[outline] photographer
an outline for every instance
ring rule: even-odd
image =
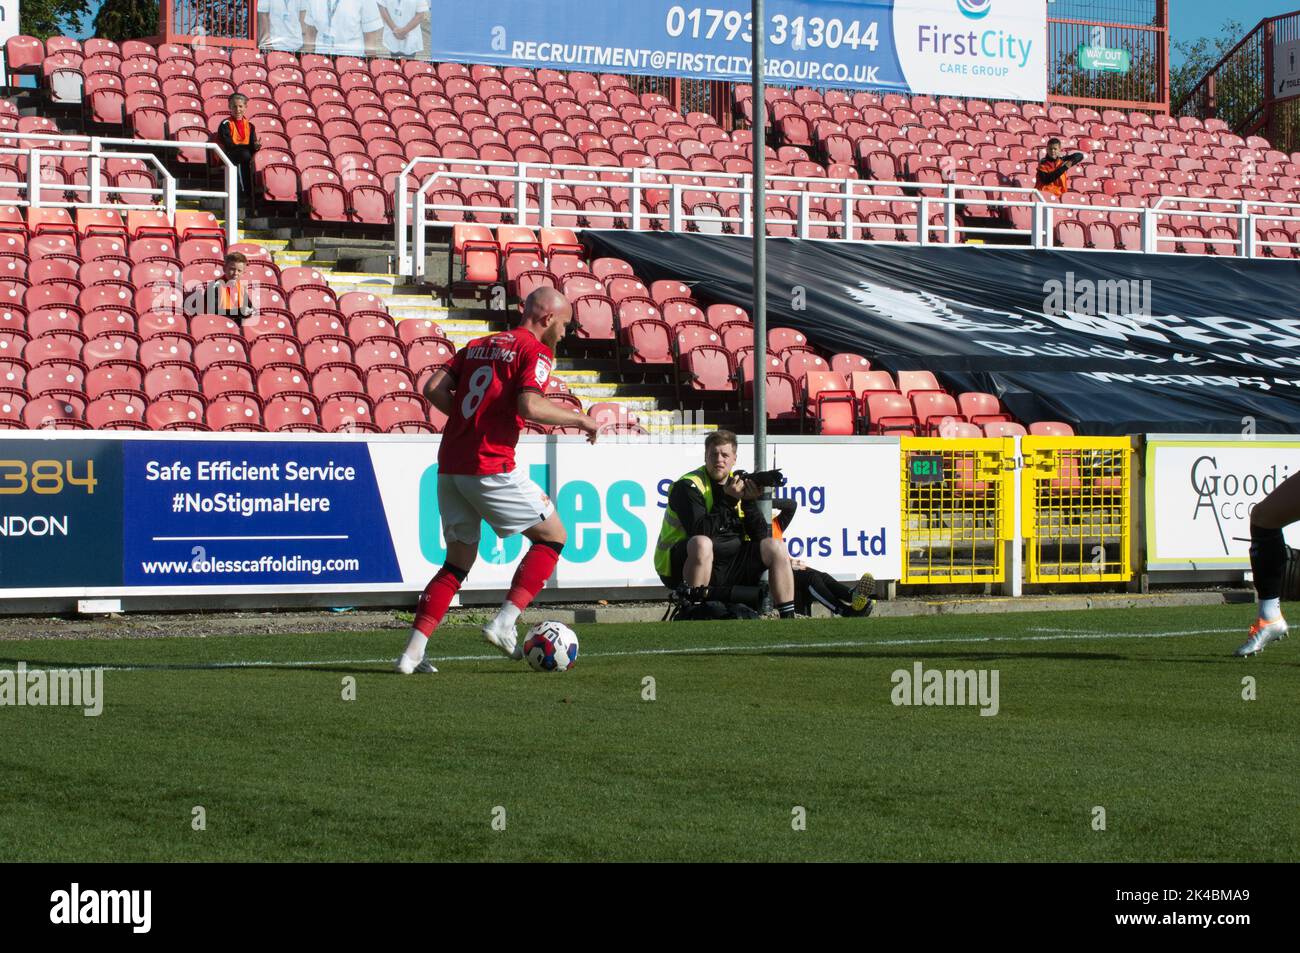
[[[655,569],[668,589],[711,587],[756,586],[763,572],[768,570],[773,601],[782,618],[795,617],[793,573],[785,548],[773,537],[757,503],[764,490],[750,480],[731,474],[737,455],[736,435],[721,429],[705,438],[705,465],[680,477],[672,486],[655,554]]]

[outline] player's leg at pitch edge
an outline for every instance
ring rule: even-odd
[[[1300,474],[1292,474],[1257,504],[1251,514],[1249,557],[1258,600],[1257,618],[1249,631],[1247,640],[1233,654],[1238,657],[1248,657],[1257,654],[1270,644],[1286,637],[1288,628],[1282,615],[1280,603],[1289,560],[1292,555],[1283,536],[1285,527],[1300,520]]]

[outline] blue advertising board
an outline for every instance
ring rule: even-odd
[[[1046,97],[1046,3],[1022,0],[768,0],[766,7],[766,78],[775,85],[887,89],[928,94],[1042,100]],[[610,73],[672,76],[744,82],[751,77],[752,12],[749,0],[710,0],[697,4],[672,0],[595,4],[580,0],[503,0],[477,5],[432,0],[432,60]]]
[[[0,589],[48,588],[66,586],[120,586],[122,581],[122,444],[114,440],[83,439],[73,441],[22,437],[0,441]]]
[[[142,586],[351,584],[401,581],[368,449],[364,442],[168,441],[132,441],[124,446],[124,584]]]
[[[299,593],[338,594],[339,604],[356,604],[356,593],[420,591],[448,556],[438,496],[438,436],[388,435],[165,434],[51,432],[40,437],[0,432],[0,597],[167,596],[179,607],[196,594]],[[660,585],[652,560],[669,488],[675,479],[699,466],[703,451],[698,438],[672,442],[603,440],[594,447],[581,438],[524,437],[517,448],[517,468],[552,498],[569,536],[551,585],[579,589]],[[784,539],[789,552],[845,579],[867,570],[884,580],[899,574],[899,443],[893,438],[776,438],[769,443],[770,464],[785,468],[791,482],[782,490],[801,504],[798,530]],[[484,523],[475,565],[465,590],[507,588],[528,544],[519,536],[501,539]]]

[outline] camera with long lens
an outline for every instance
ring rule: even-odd
[[[741,470],[735,470],[732,475],[752,482],[760,488],[775,488],[784,486],[788,481],[780,468],[770,470],[751,473]]]

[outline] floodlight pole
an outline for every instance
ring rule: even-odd
[[[765,129],[766,115],[764,66],[765,54],[765,19],[764,0],[752,0],[752,88],[751,92],[753,189],[752,193],[753,289],[752,316],[754,328],[753,395],[754,471],[767,470],[766,366],[767,354],[765,213]],[[765,498],[761,503],[765,520],[771,521],[771,502]]]

